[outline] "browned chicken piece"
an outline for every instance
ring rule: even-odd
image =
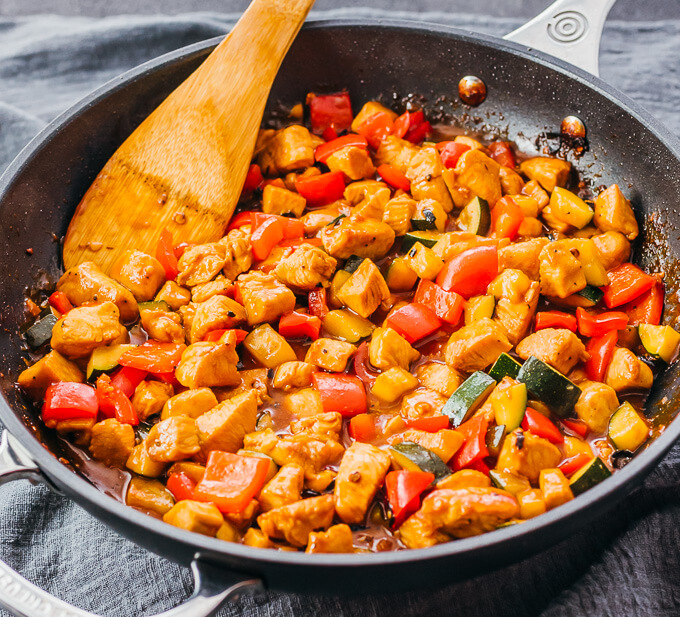
[[[189,304],[180,307],[177,312],[181,315],[183,324],[185,329],[186,333],[190,332],[191,326],[196,312],[197,304],[190,302]]]
[[[148,418],[161,412],[164,406],[174,393],[173,386],[164,382],[143,380],[136,388],[131,402],[140,420],[144,421]]]
[[[85,377],[83,373],[75,363],[69,360],[56,351],[52,350],[34,364],[22,371],[17,380],[20,387],[36,401],[42,400],[49,385],[62,381],[83,383]]]
[[[549,203],[550,198],[545,190],[540,185],[537,181],[531,180],[525,184],[522,193],[535,199],[539,208],[539,212],[543,210]]]
[[[98,423],[93,426],[89,449],[92,457],[110,467],[124,467],[135,445],[135,435],[133,427],[127,424],[122,424],[115,419],[111,418]]]
[[[556,296],[562,299],[585,288],[587,284],[586,277],[578,257],[573,253],[578,251],[564,241],[555,241],[544,246],[539,255],[540,264],[539,269],[540,293],[549,296]]]
[[[389,188],[382,188],[368,196],[356,206],[352,209],[350,214],[366,218],[372,218],[378,220],[382,220],[386,204],[390,201],[391,193]]]
[[[569,480],[565,476],[559,468],[550,468],[541,470],[539,478],[539,485],[544,497],[546,508],[550,510],[572,500],[574,496],[569,484]]]
[[[502,523],[519,515],[519,508],[516,498],[507,492],[498,489],[474,487],[456,490],[446,489],[437,489],[425,498],[420,509],[405,521],[398,531],[398,536],[408,548],[425,548],[449,541],[451,537],[460,538],[474,536],[493,530]]]
[[[350,210],[349,204],[343,201],[340,201],[331,206],[308,212],[301,217],[305,233],[308,236],[316,235],[319,230],[337,219],[341,212],[337,205],[341,203],[346,206],[346,211],[341,213],[348,215]]]
[[[236,344],[236,333],[231,329],[217,342],[200,342],[189,345],[182,355],[180,363],[175,372],[176,377],[183,386],[190,388],[228,386],[237,385],[240,381],[237,366],[239,359],[235,350]]]
[[[192,418],[185,416],[175,416],[159,422],[152,427],[146,439],[147,450],[152,460],[165,463],[189,459],[200,451],[199,433],[195,422]]]
[[[334,489],[335,509],[338,515],[345,523],[356,524],[362,523],[372,501],[383,482],[391,463],[390,455],[372,445],[359,442],[354,442],[345,452],[339,467]]]
[[[472,195],[469,189],[459,184],[456,179],[456,174],[454,169],[445,168],[442,173],[441,180],[443,181],[444,187],[448,190],[452,205],[459,210],[469,203]]]
[[[521,270],[511,269],[505,269],[488,285],[487,294],[496,297],[494,320],[504,328],[510,343],[514,346],[525,336],[530,327],[537,309],[540,294],[539,283],[530,280]]]
[[[420,388],[404,397],[400,409],[401,416],[408,419],[416,419],[422,417],[427,417],[440,414],[448,399],[434,390],[427,388]]]
[[[255,147],[253,152],[253,156],[258,156],[264,149],[269,143],[277,131],[274,129],[259,129]]]
[[[263,531],[250,527],[243,536],[243,545],[259,548],[276,548],[276,546]]]
[[[349,343],[327,338],[320,338],[312,342],[308,349],[305,358],[305,362],[309,363],[331,372],[344,372],[350,358],[356,353],[357,347]]]
[[[109,343],[117,339],[126,332],[124,327],[119,323],[119,312],[117,307],[112,301],[97,305],[74,308],[65,315],[54,325],[50,344],[52,349],[69,358],[76,359],[88,356],[95,348]]]
[[[385,206],[382,218],[383,223],[387,224],[394,232],[397,237],[405,235],[411,228],[411,220],[414,214],[416,206],[416,202],[407,193],[402,193],[389,200]]]
[[[532,334],[527,337],[517,345],[516,352],[524,361],[533,355],[565,375],[580,361],[586,361],[589,357],[584,345],[577,335],[567,329],[546,328]]]
[[[210,281],[221,271],[225,263],[226,248],[221,244],[214,242],[188,247],[178,261],[178,265],[179,273],[176,279],[177,283],[183,286],[190,287]]]
[[[178,311],[182,307],[186,305],[191,301],[192,293],[187,289],[178,285],[175,281],[166,281],[157,294],[154,299],[155,302],[164,301],[174,311]]]
[[[629,240],[633,240],[639,235],[639,227],[629,200],[624,196],[617,184],[613,184],[603,192],[599,194],[594,203],[594,214],[593,221],[599,230],[604,232],[611,231],[617,231],[623,234]]]
[[[301,289],[309,290],[322,285],[326,286],[333,275],[337,265],[337,261],[323,250],[310,244],[302,244],[289,255],[280,261],[274,269],[274,273],[284,284]]]
[[[168,311],[160,307],[154,308],[148,308],[142,307],[140,311],[141,324],[151,339],[161,342],[170,343],[185,343],[185,332],[180,314],[172,311]]]
[[[363,317],[368,318],[381,304],[389,299],[390,291],[380,271],[371,259],[364,259],[359,266],[337,292],[338,299],[346,306]]]
[[[195,421],[200,440],[202,456],[206,457],[210,451],[217,450],[236,453],[243,446],[244,436],[255,430],[257,418],[257,394],[255,390],[250,390],[220,403],[211,410],[200,416]]]
[[[540,264],[540,255],[541,251],[550,241],[546,238],[536,238],[520,242],[513,243],[498,250],[499,264],[499,270],[512,269],[517,269],[522,271],[532,280],[539,280]]]
[[[458,387],[464,380],[461,374],[453,370],[445,364],[437,362],[428,362],[419,366],[416,370],[416,376],[419,380],[421,385],[437,392],[444,397],[449,398]]]
[[[283,409],[290,414],[298,418],[317,415],[323,412],[323,404],[319,392],[314,388],[305,388],[286,394],[282,402]]]
[[[312,381],[312,374],[317,370],[314,365],[307,362],[293,361],[283,363],[277,368],[272,381],[272,387],[286,391],[296,388],[303,388],[311,385]]]
[[[163,407],[161,418],[163,420],[175,416],[186,416],[195,419],[213,409],[219,403],[211,388],[203,387],[193,389],[187,390],[176,395],[166,401]]]
[[[375,329],[369,343],[369,358],[372,365],[377,368],[385,370],[395,366],[403,368],[405,370],[409,370],[410,364],[420,357],[420,353],[412,347],[408,341],[390,327],[384,328],[380,327]]]
[[[350,180],[358,180],[372,177],[375,173],[375,168],[367,151],[363,148],[351,146],[337,151],[330,155],[326,160],[326,164],[332,172],[340,171]]]
[[[487,475],[480,471],[469,469],[462,469],[440,480],[435,486],[439,489],[446,489],[455,490],[469,488],[486,488],[491,486],[491,480]]]
[[[304,434],[323,439],[330,439],[339,442],[342,428],[342,416],[337,412],[325,412],[320,414],[307,417],[292,421],[290,425],[290,429],[293,434]]]
[[[96,424],[96,419],[93,418],[77,419],[57,421],[45,421],[45,425],[49,428],[54,428],[61,437],[67,438],[77,445],[83,448],[88,448],[90,443],[93,426]]]
[[[264,187],[262,197],[262,211],[267,214],[273,214],[280,215],[293,214],[297,219],[303,214],[306,204],[306,199],[299,194],[284,188],[270,184]]]
[[[546,191],[550,192],[554,191],[555,187],[564,187],[569,177],[571,169],[571,163],[563,160],[550,157],[534,157],[523,161],[520,165],[520,170],[531,180],[538,182]]]
[[[542,210],[541,215],[543,222],[552,230],[564,234],[571,234],[576,230],[573,226],[566,222],[560,217],[554,215],[551,206],[549,205]]]
[[[389,443],[391,444],[403,441],[413,442],[418,444],[437,455],[444,463],[448,463],[456,452],[460,449],[465,439],[462,434],[454,430],[448,429],[442,429],[434,433],[415,429],[408,429],[401,435],[394,438],[390,439]]]
[[[577,415],[588,427],[594,433],[604,433],[609,425],[609,421],[613,413],[619,406],[619,402],[615,390],[609,386],[600,382],[587,381],[578,385],[581,390],[579,398],[575,405],[575,411]]]
[[[223,516],[214,504],[210,503],[205,503],[192,500],[183,500],[176,503],[174,507],[163,516],[163,521],[176,527],[211,537],[214,537],[224,522]]]
[[[306,553],[350,553],[354,552],[353,543],[353,537],[351,529],[347,524],[338,524],[330,527],[327,531],[313,532],[309,533],[309,538]]]
[[[630,243],[622,233],[615,231],[607,231],[605,233],[593,236],[592,240],[594,242],[602,264],[605,270],[610,270],[624,263],[629,260],[631,252],[631,247]]]
[[[261,511],[259,502],[255,499],[252,499],[244,509],[238,512],[228,513],[222,513],[226,521],[238,529],[243,529],[250,526],[254,522],[257,515]]]
[[[225,520],[216,533],[216,538],[225,541],[229,542],[240,543],[242,539],[242,535],[240,530],[232,523],[229,521]]]
[[[137,250],[126,250],[113,264],[110,271],[110,276],[131,291],[138,302],[150,301],[162,286],[166,279],[165,271],[162,265],[156,258]]]
[[[382,140],[374,157],[376,165],[389,164],[403,173],[406,173],[414,156],[418,153],[419,148],[413,144],[403,139],[391,135]]]
[[[388,186],[384,182],[373,180],[363,180],[349,183],[344,192],[344,199],[352,206],[357,206],[361,203],[366,201],[370,197],[380,193],[386,189],[389,190]]]
[[[455,169],[457,183],[468,189],[475,195],[486,200],[492,208],[502,196],[500,176],[500,165],[480,150],[470,150],[463,153],[457,162]]]
[[[143,441],[134,447],[125,464],[126,468],[131,471],[142,476],[153,478],[157,478],[164,474],[168,466],[166,463],[158,462],[153,460],[148,453],[146,441]]]
[[[259,154],[258,161],[263,173],[268,176],[280,175],[283,173],[307,168],[314,164],[314,147],[311,135],[305,127],[298,125],[292,125],[277,131]]]
[[[171,510],[175,503],[173,496],[163,483],[157,480],[153,480],[139,477],[133,477],[130,482],[126,498],[127,505],[133,507],[162,516]]]
[[[239,274],[246,272],[251,267],[253,260],[250,242],[250,234],[242,228],[232,230],[225,236],[218,241],[218,245],[224,247],[225,251],[224,262],[222,270],[224,276],[231,281],[235,280]]]
[[[502,326],[488,318],[483,318],[459,329],[452,334],[445,348],[445,360],[450,368],[467,372],[473,372],[477,370],[483,370],[493,363],[501,353],[509,351],[512,347]]]
[[[252,326],[260,323],[274,321],[284,314],[291,312],[295,306],[295,294],[272,275],[256,271],[238,276],[238,287],[241,294],[246,311],[248,324]]]
[[[536,238],[542,235],[544,230],[542,222],[537,218],[525,216],[518,230],[518,235],[530,238]]]
[[[301,500],[301,493],[304,483],[304,470],[299,465],[293,464],[286,464],[280,468],[276,475],[263,487],[258,497],[258,499],[263,513],[295,502]]]
[[[504,195],[516,195],[521,193],[525,183],[521,176],[512,169],[505,166],[501,166],[499,172],[502,191]]]
[[[547,440],[529,432],[524,432],[520,429],[517,429],[505,437],[496,465],[496,470],[518,474],[526,477],[533,485],[538,482],[540,471],[543,469],[556,467],[561,460],[562,456],[559,449]]]
[[[121,320],[125,323],[136,321],[138,314],[137,301],[129,290],[103,273],[94,262],[85,262],[76,267],[69,269],[62,275],[57,284],[57,290],[64,292],[69,300],[75,307],[88,303],[113,302],[118,308]]]
[[[268,387],[269,380],[268,375],[268,369],[263,368],[238,371],[241,381],[239,385],[233,388],[215,388],[215,395],[219,402],[232,398],[237,395],[252,389],[256,391],[258,407],[272,398],[269,396]]]
[[[330,494],[309,498],[271,510],[257,517],[257,521],[261,530],[271,538],[285,540],[293,546],[302,547],[307,545],[310,532],[315,530],[328,528],[331,524],[334,516],[333,498]]]
[[[245,308],[233,299],[220,295],[216,295],[197,305],[190,329],[189,342],[196,343],[203,340],[206,334],[213,330],[235,328],[247,320]]]
[[[625,348],[617,347],[614,351],[605,375],[604,382],[618,393],[624,391],[632,389],[647,389],[651,388],[653,381],[653,374],[651,368],[631,351]]]
[[[232,294],[233,286],[233,282],[228,279],[223,275],[219,274],[214,280],[194,286],[191,290],[191,299],[194,303],[199,304],[204,302],[214,296],[227,296]]]
[[[394,242],[395,234],[391,227],[385,223],[371,218],[367,218],[357,214],[353,214],[323,228],[320,235],[325,250],[334,257],[341,259],[346,259],[353,255],[373,259],[382,257],[386,254]]]
[[[436,148],[432,146],[422,146],[412,157],[408,168],[405,173],[406,177],[412,182],[418,182],[436,177],[441,176],[444,168],[439,154]]]
[[[447,213],[453,209],[454,205],[452,198],[453,193],[446,182],[447,172],[454,173],[453,170],[444,170],[443,175],[417,181],[411,184],[411,194],[414,199],[418,201],[428,199],[436,200]],[[468,189],[462,186],[462,190],[468,193]]]

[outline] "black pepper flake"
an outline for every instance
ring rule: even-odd
[[[235,317],[235,313],[232,311],[228,311],[227,316],[231,318],[233,318]]]
[[[525,435],[523,433],[519,433],[517,436],[516,441],[516,447],[521,450],[523,448],[525,439]]]

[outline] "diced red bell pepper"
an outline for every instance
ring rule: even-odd
[[[376,430],[375,417],[374,415],[366,413],[362,413],[351,418],[348,425],[348,432],[351,438],[360,442],[369,442],[375,439],[377,434]]]
[[[315,158],[318,162],[325,163],[330,156],[336,152],[348,147],[356,147],[366,149],[368,148],[368,144],[367,140],[364,136],[355,134],[348,134],[327,142],[318,146],[315,150]]]
[[[455,325],[459,322],[463,311],[465,302],[462,296],[452,291],[445,291],[435,283],[426,279],[421,279],[417,288],[414,298],[414,302],[422,304],[429,308],[442,320],[450,324]]]
[[[121,366],[112,376],[111,383],[122,391],[127,398],[132,398],[138,385],[147,377],[149,371],[127,366]]]
[[[344,418],[350,418],[361,413],[367,413],[367,402],[366,393],[362,382],[357,376],[341,373],[333,373],[333,374],[317,372],[312,375],[313,384],[321,396],[324,412],[339,412]]]
[[[380,144],[385,138],[391,134],[393,126],[393,121],[390,115],[386,112],[379,112],[369,117],[356,128],[356,132],[363,136],[367,139],[369,144],[374,150],[378,148]]]
[[[603,335],[610,331],[625,329],[628,323],[628,316],[625,312],[615,311],[606,312],[595,315],[580,307],[576,308],[576,317],[580,334],[587,337],[598,337]]]
[[[552,443],[564,443],[564,436],[557,426],[548,418],[539,412],[527,406],[521,426],[525,431],[529,431],[535,435],[546,439]]]
[[[296,311],[293,311],[281,317],[279,323],[279,333],[286,338],[302,338],[307,337],[316,340],[319,336],[321,325],[321,321],[319,317]]]
[[[508,167],[514,169],[516,165],[516,158],[509,142],[505,141],[499,141],[490,143],[487,147],[490,157],[502,166]]]
[[[558,465],[559,468],[566,477],[572,475],[593,459],[593,456],[583,452],[581,452],[572,457],[566,459]]]
[[[48,300],[49,304],[63,316],[67,314],[71,310],[74,308],[65,293],[60,291],[56,291],[50,295]]]
[[[647,291],[634,300],[626,304],[622,309],[629,315],[629,325],[635,325],[646,324],[659,325],[663,314],[664,296],[664,283],[657,282]]]
[[[491,230],[494,236],[500,238],[508,238],[512,241],[517,235],[520,227],[524,219],[524,215],[522,210],[510,196],[505,196],[500,199],[491,210]]]
[[[588,427],[584,422],[580,420],[562,419],[561,421],[563,425],[580,436],[581,437],[585,437],[588,431]]]
[[[446,168],[454,169],[461,155],[466,151],[470,150],[470,146],[453,141],[447,141],[445,142],[441,142],[437,144],[437,148],[439,149],[442,162]]]
[[[470,464],[467,468],[473,470],[483,473],[489,477],[491,469],[483,459]]]
[[[411,303],[400,308],[390,314],[386,320],[387,325],[404,337],[409,343],[413,343],[436,332],[441,326],[441,321],[431,309],[423,304]]]
[[[314,176],[298,176],[295,181],[295,185],[297,192],[307,200],[307,205],[313,207],[321,207],[337,201],[343,197],[345,189],[344,174],[340,170]]]
[[[213,330],[207,333],[202,340],[205,342],[215,342],[219,341],[222,337],[230,329],[216,329],[218,330]],[[244,340],[248,333],[247,331],[240,329],[232,329],[236,334],[236,341],[238,345]]]
[[[68,420],[96,418],[99,408],[96,392],[90,385],[74,382],[59,382],[49,385],[46,391],[44,404],[42,410],[43,422],[56,422]]]
[[[322,134],[322,138],[326,141],[332,141],[332,140],[337,138],[338,137],[338,133],[337,132],[332,126],[328,126],[323,132]]]
[[[161,232],[156,251],[156,257],[161,264],[165,271],[166,276],[166,280],[174,280],[177,276],[179,272],[178,265],[178,261],[174,253],[174,244],[171,232],[166,228]]]
[[[183,242],[173,247],[173,251],[175,256],[178,260],[182,257],[186,250],[196,245],[193,243]]]
[[[465,436],[465,441],[463,445],[456,453],[453,458],[453,467],[455,471],[470,467],[490,455],[486,443],[486,435],[489,422],[484,415],[477,415],[460,425],[456,430]]]
[[[434,481],[435,477],[432,473],[420,471],[400,470],[389,472],[385,479],[385,490],[394,518],[394,528],[398,528],[410,515],[420,508],[420,496]]]
[[[276,218],[269,218],[251,234],[251,244],[253,256],[256,260],[261,261],[267,258],[272,250],[284,237],[283,230],[283,226]]]
[[[656,283],[656,279],[642,271],[640,268],[630,263],[625,263],[607,272],[610,284],[603,288],[605,305],[609,308],[618,307],[637,298],[644,293],[650,290],[652,286]]]
[[[310,314],[322,319],[327,315],[329,311],[326,299],[326,288],[318,288],[309,292],[308,297],[308,305]]]
[[[575,316],[561,311],[544,311],[536,313],[534,330],[537,331],[544,329],[550,328],[567,329],[575,333],[577,329],[577,320]]]
[[[365,341],[360,344],[358,349],[353,358],[353,364],[355,373],[369,390],[373,385],[378,375],[370,366],[368,348],[368,343]]]
[[[586,351],[590,356],[585,365],[585,370],[588,377],[591,381],[603,381],[609,364],[618,340],[618,331],[614,330],[599,337],[591,338],[586,345]]]
[[[124,352],[119,359],[119,364],[126,366],[148,371],[152,373],[166,373],[173,372],[179,363],[183,352],[186,348],[185,344],[166,343],[162,343],[154,341],[148,341],[143,344]]]
[[[260,212],[250,211],[251,221],[251,231],[253,232],[268,221],[272,219],[278,221],[281,225],[284,239],[301,239],[304,235],[304,223],[299,219],[271,214],[265,214]]]
[[[410,180],[400,171],[391,165],[387,164],[382,164],[377,167],[377,172],[386,183],[395,189],[400,189],[407,192],[410,191]]]
[[[233,216],[228,226],[228,231],[242,227],[248,225],[252,225],[253,222],[252,215],[255,212],[247,210],[249,211],[242,211],[237,214]]]
[[[184,500],[194,500],[196,483],[189,475],[183,472],[178,472],[170,475],[167,480],[166,487],[172,494],[176,502]]]
[[[403,138],[408,131],[411,125],[411,115],[409,111],[406,111],[394,121],[392,128],[391,134],[399,138]]]
[[[483,245],[466,250],[448,260],[436,278],[436,283],[446,291],[453,291],[468,299],[473,296],[485,294],[489,284],[498,274],[498,254],[497,247],[492,245]]]
[[[96,393],[100,411],[106,418],[114,418],[122,424],[128,424],[134,426],[139,425],[139,419],[137,413],[130,400],[121,389],[113,385],[109,376],[104,374],[97,379],[96,386],[97,384]]]
[[[242,190],[242,195],[248,195],[261,185],[264,179],[259,165],[255,164],[251,164],[248,170]]]
[[[409,128],[414,128],[426,121],[425,120],[424,111],[421,109],[414,112],[410,113],[410,121]]]
[[[350,129],[353,118],[350,97],[346,91],[341,93],[325,95],[317,95],[310,93],[307,97],[307,103],[309,107],[312,131],[316,134],[321,135],[328,128],[333,128],[335,132],[340,132]]]
[[[425,121],[412,128],[405,134],[404,139],[412,143],[417,144],[423,141],[428,135],[432,133],[432,129],[431,125],[429,121]]]
[[[214,503],[221,512],[228,513],[237,513],[243,511],[265,484],[270,463],[267,459],[255,456],[245,456],[222,451],[214,450],[209,455],[203,479],[196,486],[194,491],[195,499]]]
[[[441,415],[439,416],[426,417],[410,419],[405,419],[405,423],[407,427],[432,433],[435,433],[441,430],[450,428],[450,421],[449,416]]]
[[[177,379],[174,371],[170,372],[164,373],[153,373],[149,374],[155,379],[162,382],[172,385],[175,390],[175,394],[179,393],[179,388],[186,389]]]

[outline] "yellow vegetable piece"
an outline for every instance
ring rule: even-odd
[[[339,339],[352,343],[356,343],[363,338],[370,336],[373,331],[376,327],[373,323],[350,310],[346,309],[330,311],[322,320],[323,329],[328,334]]]
[[[344,283],[351,277],[351,273],[345,270],[337,270],[329,288],[329,306],[336,308],[343,306],[343,302],[338,298],[337,293]]]
[[[580,229],[586,226],[593,218],[594,212],[583,200],[573,193],[561,187],[555,187],[550,199],[550,210],[553,217],[562,222]]]
[[[400,367],[393,367],[382,373],[378,376],[371,390],[372,394],[384,402],[388,403],[392,403],[396,401],[407,392],[416,388],[419,384],[418,379],[409,372]]]
[[[406,263],[403,257],[398,257],[393,260],[387,271],[386,280],[387,284],[390,290],[394,292],[402,292],[411,290],[417,281],[418,276]]]
[[[424,279],[433,280],[443,267],[444,263],[442,259],[431,249],[426,247],[417,241],[404,258],[405,264],[419,277]]]
[[[465,325],[469,325],[483,318],[492,318],[495,308],[495,298],[491,295],[471,297],[466,303],[464,309],[464,317]]]
[[[277,332],[268,324],[263,324],[252,331],[247,335],[243,343],[244,346],[257,362],[266,368],[275,368],[285,362],[296,361],[297,357],[294,351],[286,339]]]
[[[646,350],[651,354],[658,356],[669,363],[674,359],[678,352],[678,348],[680,345],[680,334],[676,330],[669,326],[654,325],[646,324],[640,324],[638,328],[640,339]]]
[[[612,416],[609,426],[609,438],[618,450],[624,450],[635,451],[649,436],[649,429],[640,415],[628,401],[625,401]]]

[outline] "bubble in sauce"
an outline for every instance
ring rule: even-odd
[[[458,90],[460,99],[466,104],[472,106],[477,106],[485,101],[487,94],[487,89],[485,84],[479,77],[469,75],[464,77],[459,81]]]
[[[586,137],[586,127],[582,120],[576,116],[571,115],[566,117],[561,121],[560,133],[565,136],[568,136],[573,138],[582,139]]]

